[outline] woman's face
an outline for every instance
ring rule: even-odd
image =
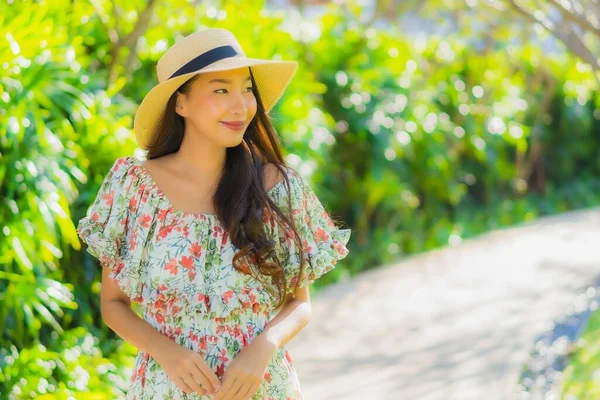
[[[248,67],[233,70],[202,73],[192,82],[188,94],[178,94],[176,113],[185,118],[185,135],[198,135],[204,140],[210,141],[217,145],[228,147],[234,147],[241,143],[245,131],[250,122],[256,114],[257,104],[252,88],[252,84]],[[242,122],[241,127],[233,129],[227,126],[224,122]]]

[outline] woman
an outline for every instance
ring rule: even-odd
[[[103,266],[101,306],[103,319],[119,336],[139,349],[127,394],[127,399],[302,399],[299,382],[286,345],[307,323],[311,312],[308,285],[329,270],[350,251],[346,247],[351,231],[337,227],[305,180],[282,160],[280,145],[267,113],[281,96],[297,68],[297,62],[247,59],[235,37],[225,29],[206,29],[181,39],[162,56],[157,65],[159,83],[145,96],[135,116],[134,128],[139,146],[149,152],[144,162],[132,157],[119,158],[108,173],[91,208],[76,228],[89,253],[98,258]],[[141,304],[142,319],[131,308],[131,301]]]

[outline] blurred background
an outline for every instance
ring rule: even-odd
[[[326,316],[325,304],[338,304],[345,295],[357,300],[343,310],[355,324],[365,315],[381,317],[370,322],[369,341],[349,342],[352,326],[344,327],[347,349],[336,355],[331,346],[318,350],[313,343],[330,343],[320,335],[318,321],[298,340],[295,354],[307,398],[441,399],[508,398],[507,392],[529,385],[513,378],[526,367],[526,356],[516,357],[496,375],[474,380],[483,369],[512,355],[477,353],[481,366],[465,375],[441,378],[411,371],[385,374],[386,368],[424,363],[422,371],[433,371],[443,364],[416,351],[413,362],[390,350],[399,343],[410,343],[410,333],[385,328],[391,319],[406,327],[406,313],[432,316],[427,325],[452,317],[437,306],[459,300],[461,290],[431,304],[431,296],[408,296],[412,286],[436,295],[452,286],[459,275],[469,289],[509,273],[524,290],[517,295],[526,303],[540,276],[526,268],[539,256],[553,253],[571,268],[571,259],[546,240],[519,248],[518,229],[481,254],[497,261],[476,285],[467,279],[485,270],[474,241],[491,232],[556,217],[551,224],[526,225],[531,239],[559,224],[587,244],[572,251],[581,256],[582,269],[557,313],[581,289],[594,287],[600,261],[595,253],[600,199],[600,11],[599,0],[209,1],[175,0],[0,0],[0,398],[122,398],[136,351],[102,324],[99,309],[100,266],[82,250],[74,227],[92,201],[106,173],[117,157],[138,153],[132,130],[136,107],[156,81],[155,63],[177,39],[205,27],[222,27],[233,31],[247,54],[259,58],[298,60],[301,68],[271,115],[284,144],[287,162],[307,176],[330,213],[353,230],[349,256],[314,285],[316,319]],[[600,398],[600,320],[593,307],[575,326],[573,339],[591,338],[572,349],[556,391],[566,398]],[[382,381],[368,381],[357,389],[371,363],[348,374],[356,349],[370,350],[373,369],[397,384],[389,387]],[[451,251],[452,261],[432,262],[445,270],[466,271],[430,288],[438,273],[424,260],[431,251]],[[534,346],[534,336],[544,331],[538,324],[513,351]],[[324,376],[335,376],[346,391],[325,391]],[[520,316],[537,315],[550,330],[555,316],[524,310]],[[410,271],[431,271],[417,282],[401,278]],[[490,392],[476,391],[481,381],[503,382]],[[483,302],[484,291],[468,296],[465,308]],[[393,285],[377,293],[377,283],[394,281],[418,283]],[[490,330],[502,319],[490,305]],[[547,288],[564,281],[564,275],[551,275]],[[421,325],[412,332],[417,342],[427,331]],[[385,312],[378,309],[383,291],[387,294]],[[328,327],[334,341],[342,325]],[[356,292],[361,275],[369,285]],[[466,364],[445,362],[453,370]],[[527,381],[537,380],[535,367]],[[528,326],[528,320],[516,320],[517,325]],[[468,388],[457,384],[471,378]],[[412,385],[421,391],[405,391]]]

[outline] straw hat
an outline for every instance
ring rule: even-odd
[[[250,58],[246,56],[236,38],[230,31],[220,28],[209,28],[192,34],[181,39],[166,51],[157,64],[158,84],[149,91],[142,101],[135,115],[134,122],[134,129],[137,142],[142,149],[148,149],[156,135],[164,114],[167,103],[171,95],[186,81],[199,73],[229,70],[249,66],[256,82],[256,86],[266,111],[270,111],[282,95],[293,76],[298,66],[297,61],[279,61]]]

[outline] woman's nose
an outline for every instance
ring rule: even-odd
[[[245,115],[246,111],[247,111],[248,105],[247,106],[248,101],[243,94],[239,94],[234,96],[233,97],[231,107],[233,110]]]

